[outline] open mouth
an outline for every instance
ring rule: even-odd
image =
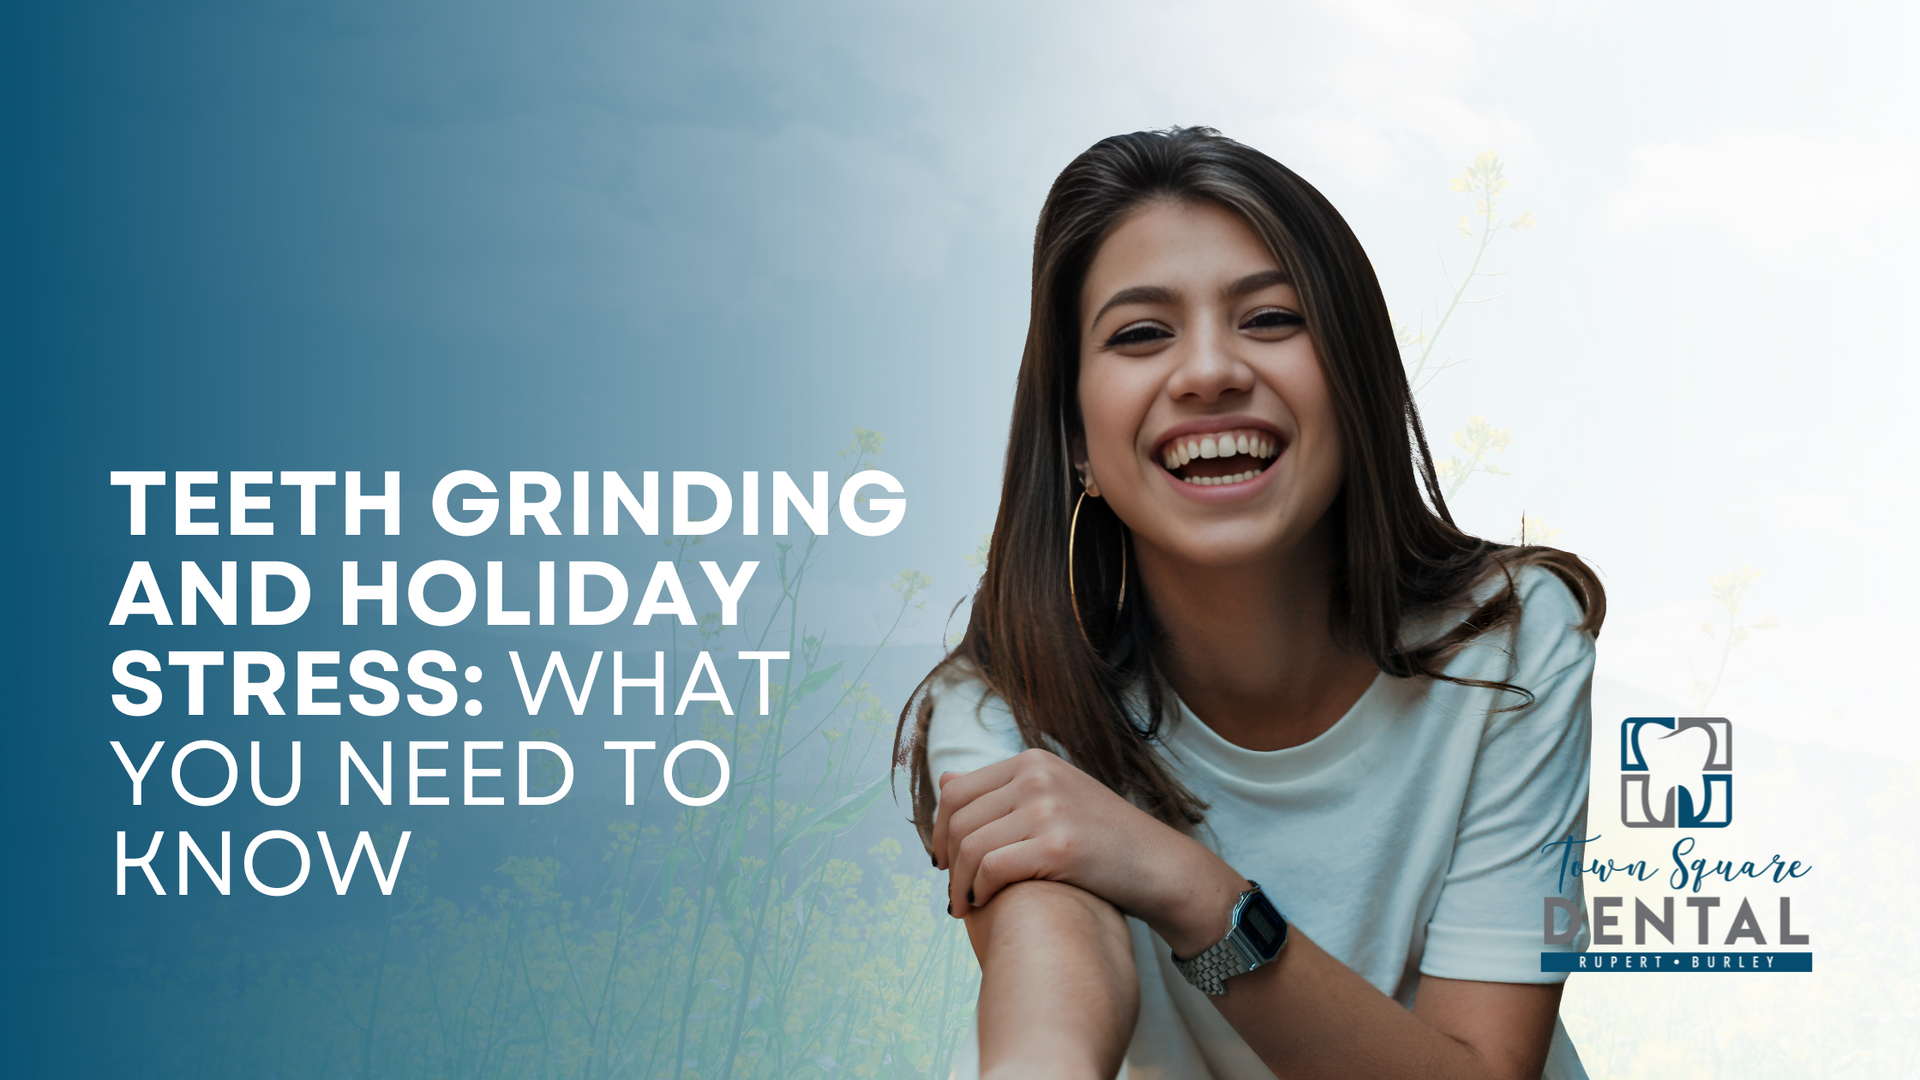
[[[1282,448],[1280,442],[1270,433],[1255,429],[1236,429],[1222,432],[1181,435],[1169,440],[1158,449],[1162,464],[1175,477],[1185,483],[1206,486],[1231,484],[1253,479],[1261,474],[1277,457]]]

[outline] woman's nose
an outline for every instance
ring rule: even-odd
[[[1216,331],[1204,330],[1189,335],[1179,346],[1178,363],[1168,382],[1168,393],[1175,398],[1196,398],[1205,402],[1212,402],[1227,394],[1251,391],[1255,382],[1252,367],[1234,355],[1227,336]]]

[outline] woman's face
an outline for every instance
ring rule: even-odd
[[[1131,530],[1142,559],[1162,557],[1207,568],[1255,565],[1280,557],[1316,556],[1302,544],[1315,534],[1342,485],[1343,465],[1339,425],[1313,341],[1306,331],[1299,296],[1265,245],[1242,217],[1216,203],[1149,202],[1121,223],[1098,250],[1082,289],[1079,393],[1090,492],[1103,497]]]

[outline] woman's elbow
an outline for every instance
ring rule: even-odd
[[[1110,903],[1074,886],[1048,881],[1025,881],[1007,887],[967,916],[968,930],[983,971],[977,1018],[982,1080],[1045,1077],[1102,1080],[1115,1076],[1130,1040],[1139,1009],[1139,989],[1126,919]]]

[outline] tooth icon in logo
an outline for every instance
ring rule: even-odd
[[[1628,718],[1621,727],[1621,821],[1629,828],[1721,828],[1732,823],[1732,726],[1727,718]]]

